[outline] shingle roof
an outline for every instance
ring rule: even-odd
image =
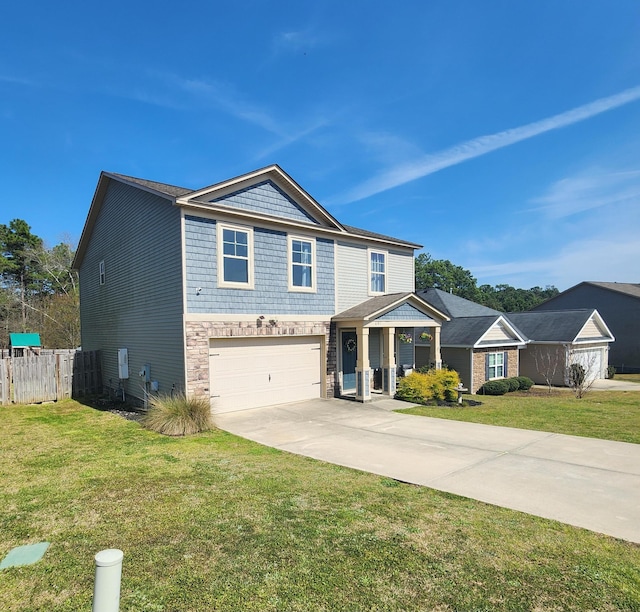
[[[163,183],[111,172],[107,172],[106,174],[123,180],[127,182],[139,185],[167,195],[171,197],[181,197],[198,190],[190,189]],[[416,248],[421,248],[421,245],[397,238],[342,224],[346,231],[352,234],[364,237],[400,243],[409,246]]]
[[[413,294],[405,292],[406,293],[397,293],[378,296],[372,298],[334,316],[335,319],[364,319],[405,298]]]
[[[583,284],[588,284],[625,294],[635,297],[640,298],[640,284],[634,283],[603,282],[584,281],[586,282]]]
[[[436,288],[430,288],[417,294],[442,312],[453,318],[464,317],[479,317],[491,315],[498,315],[502,314],[500,311],[481,305],[461,297],[457,296]]]
[[[573,310],[541,311],[533,311],[513,313],[508,313],[507,317],[525,334],[534,341],[543,342],[573,342],[594,311],[593,309],[577,309]]]
[[[342,225],[348,232],[365,237],[377,239],[381,239],[387,241],[392,241],[399,242],[416,248],[420,248],[423,246],[418,244],[409,242],[396,238],[362,229],[342,224]]]
[[[496,321],[498,317],[495,314],[490,316],[478,316],[454,318],[450,321],[443,324],[441,334],[441,344],[453,346],[473,346],[490,328]]]
[[[180,197],[192,192],[194,190],[167,184],[129,176],[121,174],[108,172],[106,174],[123,180],[132,183],[136,184],[173,197]]]

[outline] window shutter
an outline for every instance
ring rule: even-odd
[[[487,352],[485,355],[485,381],[488,381],[489,379],[489,355]]]
[[[508,376],[508,353],[506,350],[504,353],[504,377],[507,378]]]

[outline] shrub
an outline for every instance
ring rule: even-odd
[[[152,396],[149,401],[150,407],[141,422],[146,428],[159,433],[172,436],[178,436],[187,435],[209,430],[213,427],[210,404],[207,398],[201,397],[189,397],[180,394],[173,396]]]
[[[502,395],[506,394],[509,390],[509,385],[503,380],[494,380],[485,382],[479,390],[479,394],[490,395]]]
[[[613,366],[609,365],[607,368],[606,374],[606,378],[609,379],[614,379],[616,372],[616,368]]]
[[[534,381],[528,377],[524,376],[521,376],[517,377],[519,384],[520,391],[521,390],[527,391],[534,385]]]
[[[504,380],[504,381],[508,386],[508,392],[511,392],[516,391],[520,389],[520,385],[519,381],[517,377],[512,377]]]
[[[452,370],[444,369],[431,369],[426,372],[421,372],[415,371],[400,380],[396,395],[398,399],[424,404],[433,401],[445,401],[452,402],[457,400],[457,393],[456,388],[460,382],[458,373]]]
[[[583,387],[586,377],[586,370],[582,365],[577,363],[572,363],[569,368],[569,383],[571,388],[576,389]]]

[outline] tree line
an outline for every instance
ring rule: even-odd
[[[50,248],[46,247],[43,240],[31,232],[31,227],[24,220],[14,219],[7,225],[0,225],[0,347],[5,348],[9,346],[9,333],[32,332],[40,334],[43,346],[51,348],[74,348],[80,345],[79,292],[77,273],[71,268],[74,251],[71,241],[63,241]]]
[[[493,286],[486,284],[478,286],[476,281],[471,272],[447,260],[434,260],[429,253],[422,253],[415,259],[415,269],[416,291],[422,291],[429,288],[437,288],[497,310],[504,312],[519,312],[528,310],[549,299],[559,294],[559,290],[553,285],[549,285],[544,288],[537,286],[527,289],[516,288],[506,284],[500,284]]]
[[[24,220],[14,219],[7,225],[0,225],[0,347],[5,348],[9,346],[9,334],[16,332],[39,332],[44,346],[51,348],[74,348],[80,345],[79,289],[77,272],[71,268],[74,255],[74,247],[68,239],[48,249],[42,239],[31,232],[31,227]],[[415,260],[416,292],[434,287],[504,312],[525,311],[558,294],[559,290],[552,286],[518,289],[506,284],[478,286],[471,272],[446,260],[433,259],[429,253],[422,253]]]

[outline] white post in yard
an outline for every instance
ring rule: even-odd
[[[107,549],[99,552],[95,556],[95,564],[96,566],[92,612],[119,612],[120,593],[123,553],[120,549]]]

